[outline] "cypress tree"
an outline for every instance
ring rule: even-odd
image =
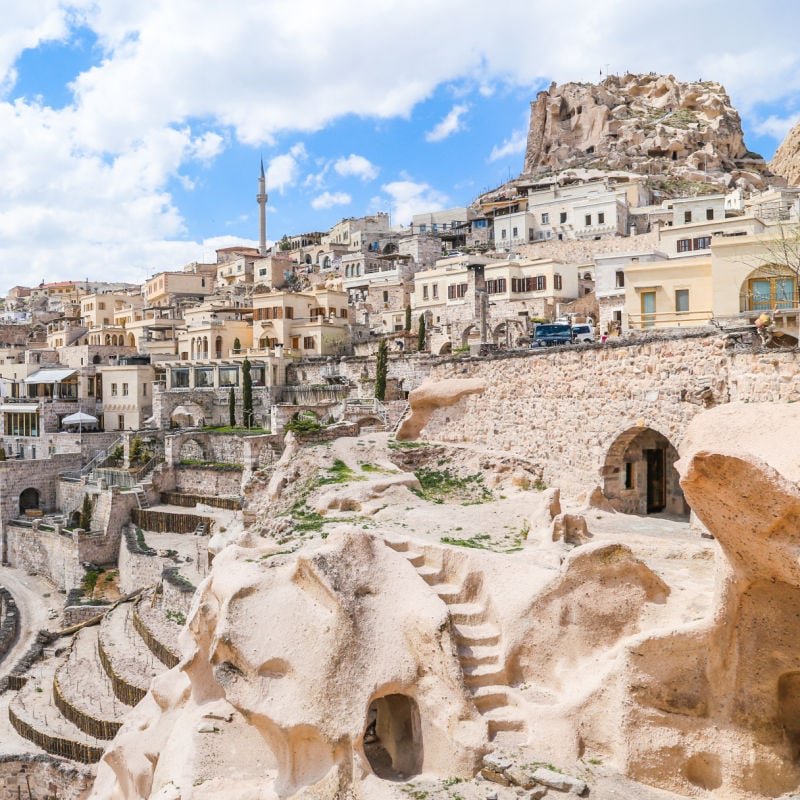
[[[410,333],[412,322],[412,318],[411,309],[410,305],[407,304],[405,308],[405,331]]]
[[[229,424],[232,428],[236,426],[236,406],[234,386],[231,386],[229,394]]]
[[[375,398],[382,401],[385,399],[388,364],[388,350],[386,340],[383,338],[379,344],[376,359]]]
[[[424,315],[420,315],[419,320],[418,336],[417,345],[419,351],[424,351],[426,346],[426,329]]]
[[[79,519],[79,527],[87,531],[91,529],[92,513],[92,503],[89,494],[84,494],[82,506]]]
[[[236,353],[240,352],[241,348],[240,338],[236,337],[233,344],[233,351]]]
[[[245,358],[242,366],[243,396],[243,424],[248,429],[253,427],[253,405],[252,390],[251,367],[249,360]]]

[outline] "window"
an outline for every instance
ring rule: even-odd
[[[554,289],[557,290],[561,290],[562,288],[562,276],[559,274],[555,274],[554,277]]]
[[[512,238],[516,239],[517,237],[518,239],[518,227],[513,227],[512,232]]]
[[[285,315],[287,319],[293,319],[294,317],[294,311],[293,307],[286,307],[285,311]]]
[[[119,414],[117,420],[117,429],[120,430],[124,430],[125,426],[125,418],[123,414]]]
[[[741,310],[762,310],[766,311],[776,308],[791,308],[796,306],[797,289],[794,277],[777,275],[773,277],[768,276],[752,278],[748,281],[748,294],[745,298],[745,307]]]
[[[560,215],[560,222],[562,223],[566,223],[567,219],[567,212],[561,212]]]
[[[466,294],[468,285],[465,283],[460,284],[452,284],[448,286],[448,299],[459,299],[463,298]]]
[[[239,372],[238,367],[234,366],[235,367],[219,367],[219,385],[222,387],[238,386],[238,376]]]
[[[634,466],[632,462],[625,462],[625,474],[624,485],[625,489],[634,489]]]
[[[590,226],[591,224],[591,214],[586,214],[585,217],[585,224],[586,226]]]
[[[122,395],[124,396],[128,396],[129,394],[129,384],[127,383],[122,383]]]
[[[598,215],[598,224],[604,224],[605,220],[605,216],[604,212],[599,212]]]
[[[259,276],[266,276],[267,272],[267,269],[265,268],[260,268],[259,271]]]
[[[117,390],[117,384],[112,382],[111,387],[111,395],[113,396],[117,396],[118,391]]]
[[[505,278],[499,278],[501,279],[487,280],[486,283],[486,288],[487,294],[497,294],[506,292],[507,283]]]
[[[676,312],[689,312],[689,289],[681,289],[675,291],[675,308]]]
[[[690,211],[685,211],[684,214],[684,223],[691,223],[692,221],[692,212]]]
[[[195,371],[195,388],[206,388],[213,387],[213,368],[197,368]]]
[[[251,386],[265,386],[265,366],[251,366]]]
[[[429,290],[427,284],[422,287],[423,296],[423,300],[428,300],[429,298]]]
[[[438,299],[439,295],[438,288],[438,284],[434,284],[432,287],[432,295],[433,299]]]
[[[710,248],[711,244],[711,236],[704,236],[702,237],[698,237],[693,240],[693,250],[699,250],[706,249]]]
[[[303,338],[303,349],[308,350],[313,350],[315,346],[315,337],[311,336],[307,336]]]
[[[691,239],[681,239],[677,241],[677,252],[681,253],[686,252],[690,252],[692,249],[692,243]]]
[[[710,208],[706,209],[706,220],[714,220],[714,210],[713,208]]]
[[[505,240],[507,237],[507,232],[505,228],[504,228],[502,229],[501,230],[501,239]]]
[[[189,368],[179,368],[171,370],[172,382],[172,388],[189,388]]]
[[[624,288],[625,284],[625,280],[624,271],[618,269],[615,273],[615,288]]]
[[[142,394],[145,398],[147,395],[147,383],[145,382],[143,382],[142,387]]]
[[[655,291],[646,291],[641,294],[642,328],[648,328],[653,327],[655,323],[656,303],[656,295]]]
[[[383,302],[388,304],[389,300],[389,293],[386,289],[383,292]]]
[[[541,223],[544,224],[549,224],[549,214],[550,213],[546,212],[541,214]]]
[[[343,308],[341,309],[340,310],[340,317],[344,319],[348,318],[348,309],[344,308]]]

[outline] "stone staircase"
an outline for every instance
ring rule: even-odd
[[[150,504],[145,491],[141,485],[136,485],[131,491],[135,496],[137,501],[137,505],[139,509],[150,509]]]
[[[525,722],[516,705],[504,663],[500,628],[495,624],[482,573],[473,572],[462,578],[445,567],[441,559],[438,565],[434,563],[433,553],[428,554],[423,547],[407,540],[384,539],[387,546],[404,556],[414,567],[419,575],[448,607],[457,648],[457,653],[465,684],[477,709],[486,721],[490,741],[505,732],[525,734]]]
[[[99,625],[83,628],[70,639],[60,639],[54,649],[55,655],[37,663],[28,674],[21,688],[9,702],[9,720],[19,734],[47,752],[83,763],[97,763],[111,738],[116,735],[128,711],[143,698],[153,678],[177,663],[175,639],[180,627],[171,623],[160,625],[158,615],[162,610],[151,605],[149,621],[137,618],[134,603],[126,602],[112,609]]]
[[[396,438],[396,434],[403,422],[410,413],[410,403],[406,401],[405,405],[394,423],[391,428],[390,434],[390,438]]]

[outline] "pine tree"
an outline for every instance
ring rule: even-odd
[[[79,527],[87,531],[91,529],[92,514],[93,510],[92,506],[92,502],[89,494],[84,494],[79,520]]]
[[[242,367],[242,378],[243,382],[242,386],[243,396],[243,424],[248,429],[253,427],[253,403],[252,390],[251,367],[249,360],[245,357]]]
[[[388,350],[386,340],[383,338],[379,344],[376,359],[375,398],[382,401],[385,399],[388,364]]]
[[[426,329],[424,315],[420,315],[419,320],[418,336],[417,345],[419,351],[424,351],[426,346]]]
[[[229,424],[232,428],[236,426],[236,401],[234,387],[231,386],[229,394]]]
[[[411,306],[406,304],[405,311],[405,331],[410,333],[412,322]]]

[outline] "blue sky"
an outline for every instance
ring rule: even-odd
[[[682,79],[716,79],[725,84],[741,114],[748,146],[769,158],[792,123],[800,117],[800,53],[794,39],[800,24],[800,6],[788,0],[766,0],[757,7],[740,2],[673,0],[669,14],[630,0],[609,0],[602,4],[565,0],[557,6],[535,0],[509,0],[498,9],[470,0],[378,0],[358,10],[349,2],[239,0],[234,9],[224,0],[152,0],[141,5],[104,0],[31,0],[21,6],[7,4],[0,41],[0,168],[5,178],[0,200],[0,292],[18,283],[85,277],[140,280],[155,271],[213,257],[214,247],[257,238],[256,194],[259,159],[263,157],[270,180],[268,237],[327,228],[342,217],[387,209],[396,223],[407,224],[415,211],[466,204],[479,192],[520,173],[530,100],[551,81],[598,80],[600,69],[669,72]]]

